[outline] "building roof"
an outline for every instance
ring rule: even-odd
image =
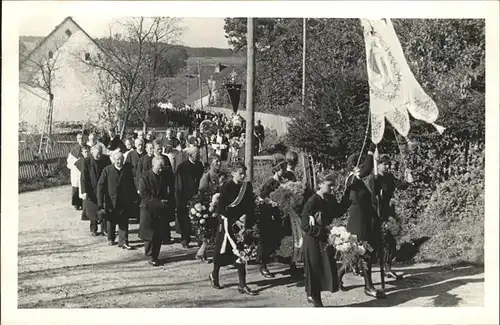
[[[53,31],[46,36],[42,41],[38,43],[35,47],[20,63],[19,68],[20,70],[26,66],[26,62],[30,59],[32,55],[45,45],[50,45],[50,43],[56,41],[52,36],[63,26],[66,21],[70,21],[82,32],[100,49],[104,52],[104,51],[98,43],[71,17],[67,16],[61,23],[55,27]],[[67,37],[66,42],[68,38]]]

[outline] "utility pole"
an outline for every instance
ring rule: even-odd
[[[255,28],[254,24],[255,18],[247,18],[247,82],[246,105],[247,116],[246,119],[246,134],[245,157],[245,161],[247,169],[248,181],[253,182],[253,165],[254,143],[254,99],[255,65],[255,45],[254,32]]]
[[[201,63],[199,59],[198,61],[198,68],[199,86],[200,104],[200,108],[203,109],[202,89],[201,72]]]
[[[307,18],[303,18],[303,47],[302,68],[302,74],[303,72],[302,79],[302,105],[304,108],[305,104],[305,100],[306,80],[306,46],[307,26]]]

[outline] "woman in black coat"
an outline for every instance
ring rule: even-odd
[[[359,170],[356,166],[358,159],[357,155],[351,155],[348,160],[348,164],[354,171],[346,178],[346,189],[345,193],[349,196],[350,203],[349,212],[349,217],[347,223],[347,231],[352,234],[357,236],[359,241],[366,241],[374,250],[373,254],[377,253],[381,242],[380,221],[372,200],[372,193],[363,179],[370,175],[373,169],[374,163],[373,153],[376,147],[372,144],[367,156]],[[365,285],[365,294],[378,298],[383,297],[383,293],[375,289],[372,281],[371,272],[371,262],[372,258],[367,260],[366,266],[363,270],[363,274]],[[339,271],[339,281],[342,290],[345,290],[342,284],[342,278],[346,271],[346,267],[342,267]]]
[[[333,176],[328,176],[319,183],[319,189],[308,199],[303,209],[301,221],[301,226],[304,232],[303,243],[305,278],[305,287],[307,295],[307,300],[316,307],[322,307],[321,295],[321,291],[326,291],[335,292],[339,290],[339,284],[334,249],[332,246],[327,244],[328,234],[327,228],[335,218],[341,217],[347,210],[349,206],[348,196],[345,194],[340,203],[338,203],[332,193],[334,189],[334,180]]]

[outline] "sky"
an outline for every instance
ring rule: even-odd
[[[184,45],[195,47],[206,47],[229,48],[227,41],[224,36],[224,18],[183,18],[183,24],[185,31],[180,41]],[[24,36],[46,36],[59,24],[67,17],[63,15],[25,15],[19,18],[19,35]],[[106,17],[100,14],[98,17],[86,16],[80,16],[74,15],[73,18],[89,35],[95,38],[108,35],[108,25],[117,17]]]

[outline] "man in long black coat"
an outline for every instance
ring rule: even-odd
[[[104,217],[106,220],[108,239],[109,245],[114,245],[115,239],[115,233],[116,225],[119,225],[119,232],[118,247],[125,249],[132,249],[128,244],[128,223],[129,215],[133,208],[133,203],[136,193],[131,165],[123,165],[124,158],[122,152],[113,152],[111,157],[113,164],[104,168],[98,183],[97,190],[98,210],[104,210]]]
[[[82,215],[82,220],[90,220],[90,231],[92,236],[96,236],[99,221],[101,221],[101,234],[105,234],[105,225],[98,217],[97,185],[103,169],[111,163],[108,155],[102,155],[102,146],[96,145],[91,148],[91,155],[88,159],[84,160],[81,173],[81,190],[83,201],[83,209],[86,213]]]
[[[200,180],[203,175],[204,168],[200,161],[200,153],[198,147],[192,147],[187,149],[188,156],[188,160],[181,163],[177,169],[175,177],[175,193],[177,210],[176,219],[176,232],[181,235],[182,247],[187,248],[191,239],[190,222],[187,205],[190,199],[198,192]]]
[[[171,192],[174,193],[174,175],[172,166],[168,157],[163,155],[162,154],[162,150],[161,143],[157,138],[151,143],[146,143],[146,150],[147,154],[139,159],[136,175],[136,186],[138,187],[139,179],[140,175],[152,169],[152,161],[154,157],[161,157],[165,160],[165,165],[162,171],[169,180],[172,179],[168,183],[171,188]],[[164,235],[163,241],[166,245],[172,243],[171,239],[170,226],[169,222],[174,220],[170,220],[164,224]]]
[[[141,197],[140,208],[140,217],[139,238],[145,241],[145,255],[150,257],[149,264],[155,266],[159,266],[158,258],[162,242],[164,235],[163,231],[167,226],[172,217],[174,206],[173,179],[168,177],[168,174],[163,172],[166,164],[164,157],[154,157],[152,163],[152,169],[142,174],[139,178],[139,193]]]

